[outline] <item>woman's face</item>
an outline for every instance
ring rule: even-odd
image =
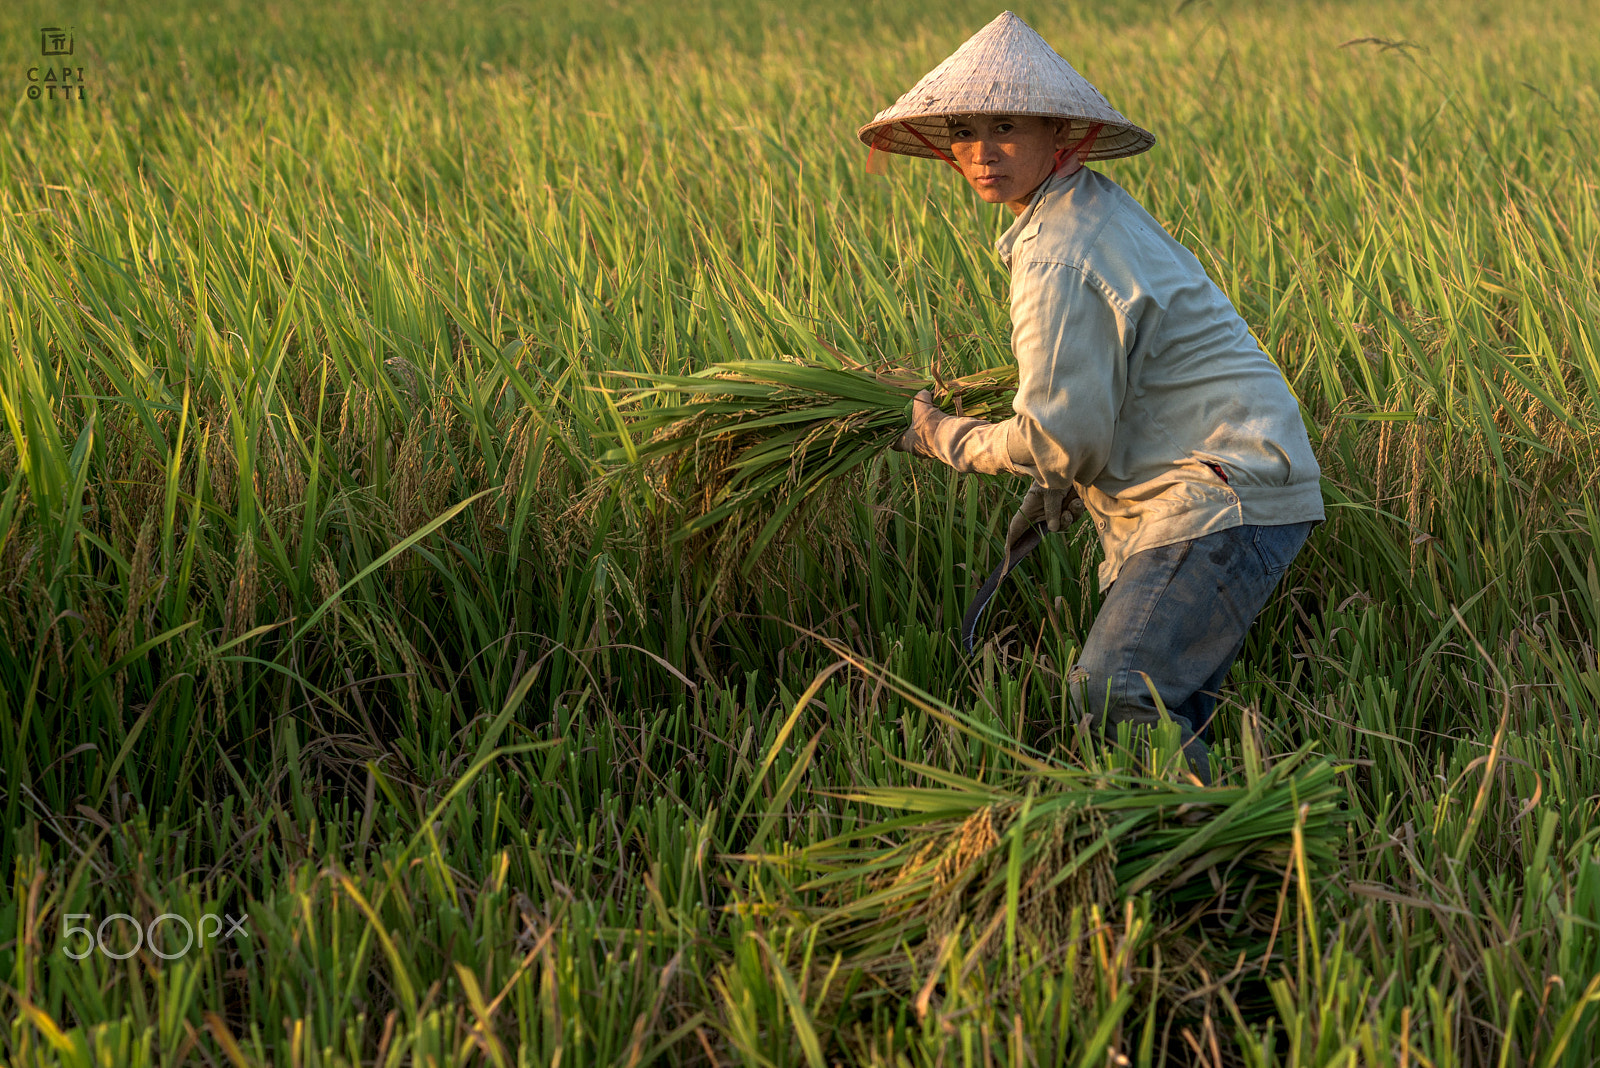
[[[1057,149],[1063,147],[1064,124],[1059,120],[1033,116],[972,115],[953,117],[950,121],[952,155],[968,182],[987,203],[1005,203],[1016,215],[1025,210],[1033,192],[1051,174]]]

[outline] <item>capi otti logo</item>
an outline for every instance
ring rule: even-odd
[[[46,26],[39,30],[40,56],[50,59],[50,63],[30,66],[27,71],[26,95],[33,100],[84,101],[86,97],[84,67],[72,65],[69,58],[75,54],[75,40],[69,28]]]
[[[74,51],[74,42],[70,32],[59,27],[41,27],[41,55],[46,57],[55,56],[71,56]]]

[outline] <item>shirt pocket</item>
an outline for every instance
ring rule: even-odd
[[[1203,464],[1214,474],[1221,467],[1220,479],[1232,487],[1247,486],[1287,486],[1293,482],[1295,470],[1290,454],[1275,440],[1263,437],[1251,438],[1239,436],[1210,451],[1198,451],[1191,454],[1192,458]]]

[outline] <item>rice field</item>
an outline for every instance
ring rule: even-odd
[[[0,73],[13,95],[0,145],[0,888],[0,1056],[11,1065],[1179,1065],[1586,1066],[1600,1060],[1600,436],[1600,9],[1548,0],[1076,2],[1015,8],[1159,144],[1145,156],[1099,165],[1198,254],[1301,398],[1329,509],[1235,663],[1216,726],[1219,787],[1203,794],[1174,771],[1176,732],[1102,744],[1067,719],[1063,681],[1098,607],[1092,530],[1050,538],[1001,591],[971,658],[955,633],[1024,486],[950,472],[857,438],[826,479],[768,469],[743,498],[650,465],[675,394],[651,389],[733,361],[877,369],[938,382],[1006,373],[1008,282],[989,245],[1007,222],[938,164],[904,160],[871,177],[854,131],[1000,10],[969,3],[707,0],[167,3],[75,7],[20,0],[0,10]],[[27,94],[64,60],[43,57],[42,27],[71,32],[77,96]]]

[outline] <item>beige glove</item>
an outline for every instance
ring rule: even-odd
[[[1006,546],[1014,545],[1024,533],[1041,521],[1045,522],[1052,533],[1068,529],[1085,513],[1085,506],[1074,488],[1048,489],[1036,483],[1026,493],[1018,510],[1009,523],[1006,538]]]
[[[1004,426],[980,418],[951,416],[934,405],[932,391],[923,390],[913,399],[910,426],[890,448],[896,450],[942,461],[957,471],[987,473],[1014,473],[1017,468],[1005,451]]]

